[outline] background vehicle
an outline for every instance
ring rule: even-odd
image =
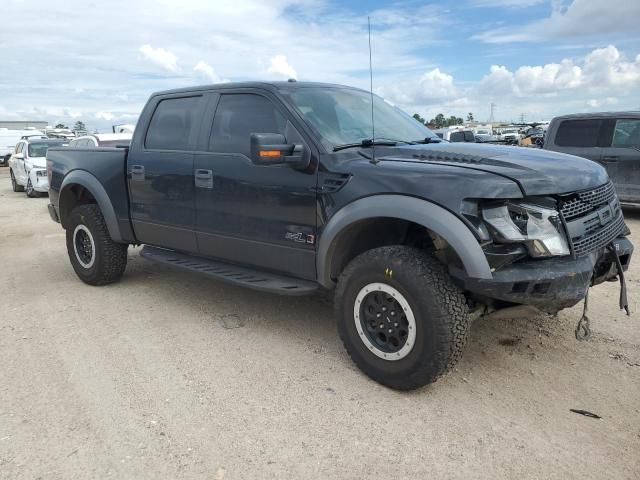
[[[9,159],[14,152],[18,141],[22,138],[35,135],[42,136],[42,132],[31,129],[19,130],[12,130],[4,128],[0,128],[0,165],[7,165]]]
[[[521,134],[517,128],[507,128],[503,129],[499,137],[499,139],[509,144],[517,144],[521,138]]]
[[[640,206],[640,112],[605,112],[597,113],[568,115],[554,118],[549,127],[544,145],[544,149],[580,156],[598,162],[604,166],[616,189],[621,202],[627,205]]]
[[[540,150],[528,150],[488,144],[444,142],[410,116],[368,92],[343,86],[298,82],[227,84],[162,92],[151,96],[141,115],[129,148],[51,149],[46,157],[51,181],[49,213],[66,230],[67,248],[73,269],[84,282],[97,286],[118,280],[126,268],[128,244],[144,244],[143,258],[255,289],[290,295],[306,294],[322,289],[335,289],[335,308],[339,333],[354,362],[372,378],[395,389],[411,389],[436,380],[460,359],[468,334],[471,315],[525,303],[554,312],[582,301],[589,287],[615,277],[628,267],[634,246],[624,236],[629,232],[604,168],[590,161]],[[370,138],[374,114],[377,139]]]
[[[13,192],[25,191],[28,197],[35,197],[48,191],[49,185],[46,169],[46,153],[49,146],[63,146],[67,144],[65,140],[48,139],[36,138],[38,139],[28,138],[19,141],[16,146],[14,152],[9,161],[10,175]]]
[[[128,146],[133,135],[129,133],[110,133],[108,134],[91,134],[76,138],[69,142],[69,147],[80,148],[109,147],[122,146]]]

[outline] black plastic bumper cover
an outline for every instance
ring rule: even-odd
[[[492,280],[485,280],[468,278],[454,274],[463,285],[463,288],[481,297],[518,304],[532,305],[544,311],[554,312],[574,305],[583,299],[593,280],[593,284],[616,278],[615,260],[606,249],[601,249],[587,256],[576,258],[568,257],[521,261],[495,271]],[[624,270],[628,269],[634,245],[626,238],[620,237],[614,240],[613,244]]]
[[[52,204],[48,204],[48,208],[49,214],[52,220],[58,223],[60,223],[59,215],[58,212],[57,208],[53,205]]]

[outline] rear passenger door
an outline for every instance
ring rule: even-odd
[[[578,156],[599,162],[601,161],[602,153],[602,149],[599,145],[599,140],[601,129],[603,122],[601,119],[568,119],[562,121],[558,127],[553,144],[550,149],[564,153]]]
[[[199,248],[202,255],[280,272],[300,278],[315,279],[316,189],[317,155],[311,154],[311,164],[306,170],[299,170],[283,165],[254,165],[250,159],[250,134],[255,133],[279,133],[284,135],[288,143],[303,144],[307,150],[312,148],[309,139],[305,139],[294,125],[295,120],[279,100],[267,92],[246,90],[230,91],[214,96],[203,124],[210,126],[202,134],[200,149],[195,155],[196,193],[196,225]]]
[[[135,234],[139,242],[191,253],[197,252],[195,228],[194,179],[194,151],[206,102],[205,94],[178,94],[152,99],[139,124],[147,126],[145,133],[134,137],[127,163],[130,200],[130,213]]]
[[[620,200],[624,202],[640,203],[640,117],[636,118],[622,118],[607,120],[610,124],[609,129],[611,133],[608,137],[607,146],[603,148],[602,159],[616,188]]]

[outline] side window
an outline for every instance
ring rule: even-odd
[[[616,121],[613,138],[612,147],[620,147],[624,148],[633,147],[640,148],[640,119],[619,119]]]
[[[153,114],[146,136],[145,143],[145,147],[149,149],[162,150],[184,150],[188,149],[190,136],[197,123],[195,117],[200,105],[202,99],[201,95],[192,97],[173,98],[160,101]]]
[[[559,146],[574,147],[596,147],[598,144],[598,139],[602,122],[600,119],[590,119],[586,120],[563,120],[558,129],[555,140],[555,144]]]
[[[16,149],[15,153],[20,153],[22,152],[24,147],[24,143],[23,142],[19,142],[16,147]]]
[[[286,119],[267,98],[253,94],[229,94],[221,96],[215,115],[209,143],[209,151],[224,153],[239,153],[250,157],[250,134],[255,133],[277,133],[284,134],[286,125]]]

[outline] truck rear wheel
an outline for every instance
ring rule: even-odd
[[[103,285],[115,282],[121,278],[126,267],[128,245],[114,242],[110,236],[103,217],[98,206],[94,204],[88,204],[75,207],[70,215],[66,232],[66,239],[68,254],[74,270],[80,279],[89,285]]]
[[[391,388],[403,390],[414,389],[433,382],[455,365],[461,356],[467,339],[470,324],[466,302],[462,293],[452,282],[444,266],[425,251],[405,246],[390,246],[370,250],[355,258],[341,274],[336,292],[335,307],[339,333],[348,353],[359,368],[374,380]]]

